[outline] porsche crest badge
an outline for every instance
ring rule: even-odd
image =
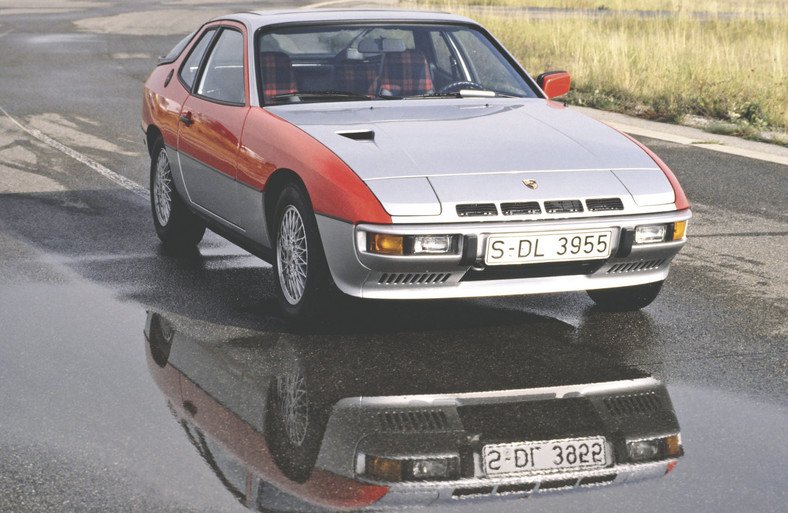
[[[531,179],[523,179],[523,184],[530,189],[534,190],[538,188],[538,184],[535,180]]]

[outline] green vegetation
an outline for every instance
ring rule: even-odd
[[[756,13],[775,14],[784,13],[786,8],[784,0],[464,0],[453,1],[444,2],[444,4],[483,6],[496,6],[533,7],[563,9],[642,11],[687,12],[734,13]],[[437,4],[442,2],[436,1],[424,1],[423,3]]]
[[[630,0],[470,0],[447,3],[432,2],[430,6],[469,15],[489,28],[528,70],[535,75],[547,70],[567,70],[573,75],[573,89],[566,98],[569,103],[628,113],[652,119],[679,122],[689,116],[711,118],[714,129],[758,139],[763,131],[782,132],[776,139],[784,143],[788,126],[788,3],[783,0]],[[538,6],[571,9],[605,8],[605,15],[595,16],[572,12],[549,16],[514,10],[489,10],[470,7],[472,3],[478,5]],[[651,16],[631,14],[632,9],[667,11]]]

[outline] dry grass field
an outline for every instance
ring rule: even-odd
[[[571,9],[615,10],[642,11],[688,12],[741,13],[775,13],[786,10],[785,0],[466,0],[455,2],[470,5],[509,6],[522,6],[548,8]]]
[[[777,131],[777,142],[786,143],[788,126],[788,0],[457,0],[450,2],[424,2],[420,4],[469,15],[489,28],[528,70],[535,75],[547,70],[568,70],[573,76],[573,90],[566,99],[571,103],[624,112],[650,118],[676,122],[699,118],[709,120],[710,129],[756,138],[764,131]],[[592,16],[582,12],[558,13],[552,16],[515,9],[501,11],[500,6],[520,7],[527,6],[603,11],[604,15]],[[494,6],[499,8],[487,10],[479,6]]]

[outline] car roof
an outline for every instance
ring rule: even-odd
[[[369,21],[382,22],[398,21],[411,22],[450,22],[468,24],[468,23],[477,24],[472,20],[462,16],[436,11],[396,9],[284,9],[282,10],[262,10],[240,13],[216,18],[216,20],[233,20],[243,23],[252,30],[267,26],[292,23],[345,22]]]

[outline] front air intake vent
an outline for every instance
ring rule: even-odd
[[[607,211],[618,211],[624,209],[623,203],[620,198],[607,198],[603,199],[590,199],[586,201],[587,209],[592,212]]]
[[[383,273],[377,283],[384,285],[435,285],[445,283],[451,277],[451,273]]]
[[[579,485],[582,486],[597,486],[609,484],[615,480],[617,476],[616,474],[607,474],[609,475],[592,476],[581,478]]]
[[[544,204],[546,212],[551,214],[570,213],[578,213],[584,211],[582,203],[580,200],[563,200],[559,201],[546,201]]]
[[[665,263],[666,259],[659,259],[657,260],[650,260],[633,262],[616,264],[610,267],[607,273],[622,273],[654,270],[660,268]]]
[[[371,130],[365,130],[356,130],[340,131],[336,132],[336,134],[352,140],[359,141],[373,141],[375,136],[375,132]]]
[[[492,494],[494,488],[491,486],[484,487],[480,487],[464,488],[455,489],[452,494],[452,499],[462,499],[480,497],[487,496]]]
[[[657,410],[661,408],[661,400],[655,392],[647,392],[645,393],[617,396],[606,398],[602,401],[610,413],[615,416],[639,414],[646,414]]]
[[[379,425],[381,430],[387,432],[410,433],[439,432],[448,430],[448,420],[444,411],[436,410],[417,410],[415,411],[399,411],[385,412],[378,415]]]
[[[549,481],[545,481],[541,483],[539,487],[539,491],[548,491],[562,489],[567,489],[576,486],[578,480],[574,478],[570,478],[568,479],[555,480]]]
[[[515,203],[501,203],[501,211],[504,216],[518,215],[532,215],[541,213],[541,209],[538,202],[519,202]]]
[[[460,204],[456,206],[456,211],[458,216],[463,217],[490,216],[494,216],[498,214],[495,204],[491,203],[480,203],[478,204]]]
[[[519,494],[531,492],[535,487],[535,483],[525,483],[521,484],[502,485],[498,486],[495,492],[498,495],[506,495],[519,493]]]

